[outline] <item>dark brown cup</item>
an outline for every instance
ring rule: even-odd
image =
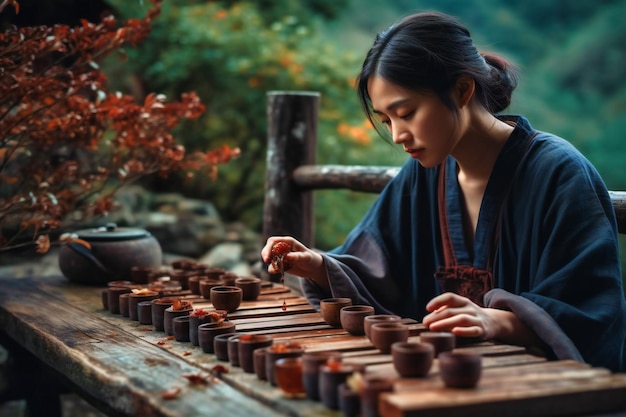
[[[223,285],[230,286],[234,286],[237,279],[241,276],[233,272],[225,272],[220,274],[219,275],[218,279],[223,282]]]
[[[340,362],[341,360],[341,353],[338,351],[319,351],[315,352],[306,352],[302,355],[303,373],[303,379],[305,391],[307,398],[315,401],[319,401],[319,374],[321,366],[327,364],[328,360],[331,359]]]
[[[260,278],[254,277],[240,277],[235,280],[235,286],[241,288],[242,292],[242,300],[247,301],[253,301],[257,299],[261,292],[262,282]]]
[[[351,334],[357,336],[365,335],[364,326],[364,317],[374,314],[374,307],[367,305],[352,305],[341,308],[340,313],[340,317],[341,327],[343,328]]]
[[[150,301],[158,298],[160,293],[152,291],[144,291],[140,293],[130,293],[128,302],[129,304],[129,318],[132,320],[138,321],[139,317],[138,316],[138,303],[144,301]]]
[[[438,357],[440,374],[443,381],[446,386],[452,388],[475,388],[481,378],[482,370],[482,357],[478,354],[466,352],[459,352],[448,351],[440,353]]]
[[[256,349],[271,346],[273,343],[273,336],[270,334],[244,334],[239,338],[238,349],[239,364],[243,371],[249,373],[254,373],[253,353]]]
[[[220,280],[212,278],[207,278],[204,280],[200,281],[199,285],[200,295],[204,298],[208,300],[210,300],[211,294],[211,288],[219,286],[223,286],[223,282]]]
[[[239,341],[242,334],[235,334],[229,338],[227,342],[228,358],[230,364],[234,367],[240,367],[239,356]]]
[[[200,287],[200,283],[205,280],[208,279],[206,276],[200,275],[194,275],[189,278],[188,283],[189,289],[191,293],[197,295],[201,295]]]
[[[166,335],[174,336],[173,323],[174,317],[187,316],[193,312],[192,308],[180,310],[174,310],[174,306],[169,306],[171,307],[166,308],[164,312],[163,319],[163,329]]]
[[[266,371],[266,356],[267,348],[258,348],[253,351],[253,358],[254,372],[258,379],[263,381],[267,380]]]
[[[427,331],[419,333],[419,338],[420,342],[425,343],[429,343],[433,345],[435,351],[433,352],[436,358],[441,352],[450,351],[454,349],[456,345],[456,338],[454,334],[450,332],[436,332]]]
[[[351,389],[347,383],[341,383],[338,387],[338,402],[339,408],[343,413],[344,417],[359,417],[361,414],[361,404],[360,393]]]
[[[378,417],[379,415],[378,409],[379,397],[381,393],[393,391],[393,383],[392,379],[375,377],[373,378],[364,378],[363,382],[363,386],[360,393],[361,405],[361,410],[363,417]]]
[[[216,309],[225,310],[228,312],[235,312],[242,302],[242,289],[234,286],[217,286],[210,289],[210,298],[211,302]]]
[[[118,299],[119,299],[119,311],[122,317],[124,317],[128,318],[130,314],[129,313],[129,302],[132,292],[121,294],[120,294]]]
[[[276,386],[274,367],[275,361],[281,358],[302,356],[304,349],[298,344],[286,342],[288,343],[282,343],[274,344],[266,348],[266,355],[265,353],[266,361],[266,376],[271,385]]]
[[[177,298],[175,297],[162,297],[164,298],[159,298],[152,301],[152,306],[151,310],[152,318],[152,323],[156,331],[164,331],[164,313],[166,309],[172,306],[174,302]]]
[[[108,288],[108,303],[109,311],[113,314],[120,314],[120,304],[119,297],[123,294],[132,292],[131,288],[127,286],[114,287],[110,286]]]
[[[371,326],[376,323],[383,322],[398,322],[402,320],[401,316],[390,314],[375,314],[364,317],[364,330],[365,334],[371,342],[370,332]]]
[[[220,323],[206,323],[198,326],[198,335],[199,345],[205,353],[214,353],[215,349],[214,344],[214,339],[216,335],[227,333],[235,333],[235,326],[234,322],[224,321]]]
[[[408,325],[398,322],[381,322],[379,323],[375,323],[371,326],[370,333],[370,337],[372,344],[384,354],[390,353],[392,344],[396,342],[407,342],[409,335],[409,330]]]
[[[322,365],[320,368],[319,381],[319,393],[320,399],[323,405],[330,409],[336,410],[339,408],[338,395],[338,386],[341,384],[346,382],[348,377],[357,372],[358,368],[354,366],[345,364],[338,364],[331,367],[327,365]]]
[[[172,322],[173,330],[173,334],[176,341],[183,342],[190,342],[189,331],[190,323],[190,319],[189,315],[182,316],[174,317]]]
[[[320,312],[324,321],[332,327],[341,328],[340,313],[341,308],[347,306],[352,305],[352,300],[349,298],[328,298],[320,301]]]
[[[432,344],[415,342],[396,342],[391,347],[392,361],[395,369],[401,377],[410,378],[417,378],[426,376],[431,368],[434,360],[434,348]]]
[[[274,377],[276,384],[283,392],[288,397],[303,397],[305,393],[303,382],[302,362],[301,357],[284,357],[276,360],[274,364]]]
[[[213,340],[214,346],[214,352],[216,359],[225,362],[229,362],[228,349],[228,339],[233,335],[233,331],[229,333],[219,334],[215,336]]]
[[[139,302],[137,306],[138,314],[138,323],[146,325],[152,325],[152,300],[146,301]]]

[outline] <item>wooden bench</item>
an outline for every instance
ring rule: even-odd
[[[378,166],[317,165],[315,161],[319,94],[314,92],[284,92],[278,91],[268,93],[268,140],[266,186],[266,194],[264,206],[263,233],[265,238],[274,235],[291,235],[310,247],[314,245],[314,218],[312,194],[316,189],[346,189],[359,192],[378,193],[398,172],[400,167]],[[619,233],[626,234],[626,191],[609,191],[617,216]]]

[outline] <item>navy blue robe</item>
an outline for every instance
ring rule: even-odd
[[[540,337],[549,358],[571,358],[616,371],[624,370],[624,347],[626,332],[626,305],[622,287],[615,213],[605,185],[598,173],[588,160],[566,141],[553,135],[535,131],[524,117],[502,116],[503,120],[515,123],[515,128],[497,160],[487,186],[481,207],[474,242],[468,246],[463,229],[462,194],[456,177],[457,163],[451,156],[446,159],[446,203],[449,232],[458,263],[485,269],[491,256],[494,288],[484,296],[485,306],[512,311]],[[426,315],[425,304],[442,292],[433,275],[444,262],[437,201],[439,168],[425,168],[410,158],[394,179],[387,185],[366,215],[338,248],[323,254],[330,283],[330,293],[309,280],[302,280],[302,290],[313,306],[319,307],[319,300],[329,297],[351,297],[354,303],[374,305],[378,313],[392,313],[421,320]]]

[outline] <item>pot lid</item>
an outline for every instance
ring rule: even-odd
[[[79,238],[89,241],[121,241],[145,238],[152,235],[144,229],[119,227],[114,223],[107,223],[105,226],[91,229],[82,230],[77,232]]]

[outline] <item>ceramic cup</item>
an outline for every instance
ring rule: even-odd
[[[122,317],[124,317],[128,318],[129,316],[129,302],[132,292],[130,292],[126,293],[120,294],[118,299],[119,301],[119,311]]]
[[[379,397],[381,393],[393,391],[393,380],[386,378],[375,377],[373,378],[364,378],[362,388],[360,394],[362,417],[378,417],[379,415],[378,409]]]
[[[391,347],[392,361],[395,369],[400,376],[405,378],[422,377],[426,376],[431,368],[434,358],[434,348],[432,344],[415,342],[396,342]]]
[[[409,335],[409,330],[408,325],[398,322],[379,322],[372,325],[370,329],[370,337],[372,344],[384,354],[390,353],[392,344],[396,342],[407,342]]]
[[[276,385],[274,370],[274,365],[275,361],[281,358],[302,356],[304,349],[299,344],[288,342],[282,343],[274,344],[266,348],[266,376],[271,385]]]
[[[359,369],[355,366],[338,363],[333,364],[335,365],[324,365],[320,366],[319,383],[319,394],[322,404],[328,408],[336,410],[339,408],[338,393],[338,389],[339,385],[346,382],[348,378]]]
[[[249,276],[251,277],[240,277],[235,280],[235,286],[241,288],[242,292],[242,299],[245,301],[253,301],[257,299],[260,294],[261,290],[262,282],[260,278]]]
[[[214,353],[214,339],[217,335],[225,333],[235,333],[235,326],[234,322],[224,321],[220,323],[206,323],[198,326],[198,337],[199,345],[202,349],[204,353]]]
[[[119,297],[123,294],[132,292],[132,289],[128,286],[121,286],[117,287],[109,286],[108,289],[108,303],[109,311],[114,314],[121,314],[120,308],[120,304]]]
[[[343,328],[351,334],[357,336],[365,335],[364,326],[364,317],[374,314],[374,307],[367,305],[352,305],[341,308],[340,313],[340,317],[341,327]]]
[[[156,331],[164,331],[164,313],[166,309],[172,306],[174,301],[178,298],[174,297],[165,297],[152,300],[152,306],[151,310],[152,318],[152,323]]]
[[[263,381],[267,380],[266,371],[266,356],[267,348],[258,348],[253,351],[253,360],[254,372],[258,379]]]
[[[194,275],[189,278],[188,283],[189,289],[191,293],[197,295],[201,295],[200,287],[200,283],[203,281],[208,279],[206,276],[202,275]]]
[[[220,274],[219,274],[218,278],[221,282],[222,280],[223,285],[230,286],[234,286],[235,284],[236,279],[240,278],[240,275],[237,274],[233,272],[227,271]]]
[[[199,346],[198,331],[198,326],[202,324],[209,323],[213,323],[227,319],[227,312],[223,310],[207,311],[200,309],[196,309],[190,315],[189,338],[191,343],[196,346]]]
[[[328,298],[320,301],[320,312],[324,321],[332,327],[341,328],[340,314],[340,309],[346,306],[352,305],[352,300],[349,298]]]
[[[440,374],[443,381],[446,386],[452,388],[474,388],[479,382],[482,372],[482,357],[478,354],[466,352],[459,352],[447,351],[440,353],[438,357]]]
[[[320,366],[327,364],[328,360],[333,360],[337,362],[341,362],[341,353],[338,351],[319,351],[315,352],[306,352],[302,355],[303,373],[303,379],[306,396],[310,399],[315,401],[319,401],[319,378]]]
[[[253,353],[256,349],[271,346],[273,343],[273,336],[270,334],[244,334],[239,338],[238,351],[239,364],[243,371],[247,373],[254,373]]]
[[[199,282],[199,288],[200,294],[204,299],[210,300],[211,296],[210,292],[213,287],[222,286],[223,282],[218,279],[212,278],[207,278]]]
[[[165,309],[163,317],[163,329],[166,335],[174,336],[173,323],[174,317],[187,316],[193,312],[193,308],[186,308],[179,310],[174,310],[174,305],[173,305]]]
[[[138,323],[146,325],[152,325],[152,300],[146,301],[139,302],[137,306],[138,314]]]
[[[346,383],[341,383],[338,387],[338,403],[339,411],[340,409],[345,417],[359,417],[361,414],[361,406],[360,393],[354,390]]]
[[[383,322],[399,322],[402,320],[400,316],[391,314],[375,314],[364,317],[364,330],[365,334],[371,342],[370,332],[371,326],[376,323]]]
[[[274,364],[274,377],[276,384],[283,392],[288,397],[294,398],[304,397],[305,393],[303,382],[303,370],[301,357],[285,357],[276,360]]]
[[[433,345],[434,349],[434,354],[436,358],[441,352],[450,351],[454,349],[456,344],[456,338],[454,334],[450,332],[436,332],[427,331],[419,333],[419,338],[420,342],[425,343],[429,343]]]
[[[217,286],[210,289],[210,299],[213,305],[216,309],[225,310],[228,312],[234,312],[240,305],[242,301],[242,289],[234,286]]]
[[[228,332],[230,333],[218,334],[216,335],[213,340],[214,349],[214,353],[217,360],[225,362],[229,362],[228,347],[228,339],[232,336],[234,332]]]
[[[182,316],[174,317],[172,323],[173,335],[176,341],[183,342],[190,342],[189,332],[190,322],[190,316],[188,315]]]
[[[234,367],[240,367],[239,356],[239,341],[242,334],[234,334],[227,340],[227,344],[228,358],[229,363]]]
[[[143,291],[136,293],[129,293],[129,318],[132,320],[138,321],[138,303],[144,301],[150,301],[158,298],[160,293],[153,291]]]

